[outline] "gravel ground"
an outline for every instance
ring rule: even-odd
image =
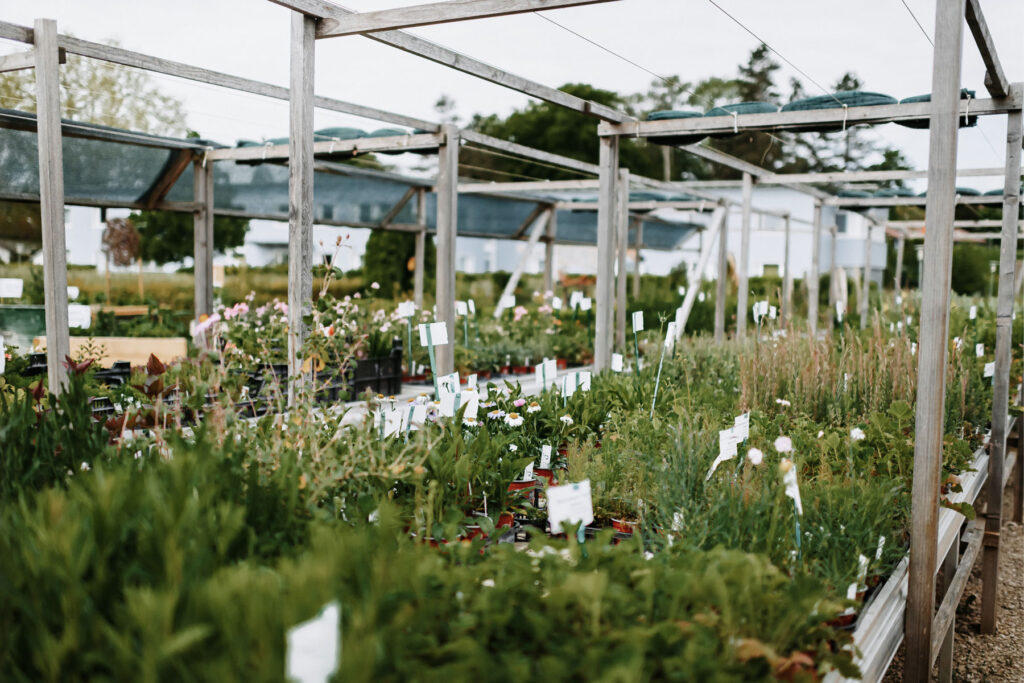
[[[979,634],[982,585],[981,578],[982,554],[979,555],[957,611],[954,646],[954,665],[953,680],[966,683],[995,682],[1024,683],[1024,528],[1008,519],[1012,519],[1011,503],[1014,495],[1008,490],[1004,494],[1003,528],[1001,539],[999,574],[1000,583],[997,633],[990,635]],[[885,683],[896,683],[903,680],[902,669],[902,645],[885,678]]]

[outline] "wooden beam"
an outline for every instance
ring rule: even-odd
[[[875,124],[911,120],[927,119],[931,112],[931,102],[852,107],[769,113],[743,114],[733,117],[702,117],[618,123],[604,122],[597,127],[600,136],[617,135],[652,138],[688,134],[734,134],[737,129],[741,131],[773,131],[805,128],[809,126]],[[1005,98],[963,100],[958,101],[958,116],[983,116],[1005,114],[1021,106],[1019,97],[1012,94]]]
[[[937,540],[947,360],[949,303],[953,245],[952,226],[955,215],[955,173],[957,157],[958,119],[961,113],[960,87],[965,0],[937,0],[931,93],[929,167],[924,269],[918,345],[918,369],[911,521],[909,574],[905,634],[906,640],[904,680],[921,681],[929,679],[932,663],[933,622],[937,561]]]
[[[737,309],[736,336],[738,340],[744,340],[746,334],[748,307],[750,238],[751,228],[751,205],[754,179],[751,173],[744,173],[743,180],[741,226],[741,246],[740,257],[737,262],[737,274],[738,286]]]
[[[956,611],[982,544],[983,531],[979,520],[969,524],[961,539],[966,545],[958,567],[948,587],[933,621],[930,616],[932,636],[921,654],[928,656],[929,667],[940,650],[943,640],[950,631],[954,623]],[[928,681],[929,677],[921,679],[905,679]],[[955,547],[950,551],[956,551]]]
[[[725,206],[723,215],[722,226],[718,234],[718,261],[715,303],[714,328],[714,341],[719,344],[725,342],[725,307],[727,295],[728,267],[728,236],[729,230],[728,219],[729,207]]]
[[[194,141],[160,137],[146,134],[124,131],[96,125],[70,121],[61,121],[61,133],[63,137],[96,140],[161,149],[178,149],[200,150],[204,149]],[[0,112],[0,128],[33,132],[37,131],[36,116],[28,113]]]
[[[616,346],[620,353],[625,354],[626,349],[627,303],[627,262],[629,223],[629,170],[620,168],[617,187],[616,208],[616,246],[615,319]]]
[[[420,37],[400,31],[383,31],[366,35],[366,37],[504,87],[516,90],[529,96],[608,121],[622,122],[635,120],[630,116],[613,108],[583,99],[510,73]],[[271,0],[282,5],[321,19],[341,19],[355,13],[351,10],[317,0]]]
[[[698,145],[690,145],[679,148],[695,155],[718,164],[749,174],[758,179],[775,175],[768,170],[733,156],[706,146]],[[785,185],[797,191],[822,199],[832,195],[816,188],[788,182]]]
[[[554,292],[554,278],[555,274],[554,261],[555,242],[557,235],[557,209],[553,207],[548,216],[545,237],[544,278],[543,281],[544,291],[546,296],[548,292]]]
[[[195,157],[195,152],[182,149],[171,154],[160,175],[156,180],[139,199],[139,202],[149,209],[154,209],[165,200],[167,194],[178,180]]]
[[[986,68],[985,84],[986,88],[992,96],[997,98],[1006,97],[1010,91],[1010,84],[1004,73],[998,57],[993,38],[990,33],[981,7],[980,0],[967,0],[965,12],[966,20]]]
[[[820,259],[822,223],[822,202],[815,202],[813,213],[813,227],[811,265],[811,269],[807,279],[808,302],[807,307],[808,325],[809,333],[812,339],[816,339],[817,326],[819,317]]]
[[[538,203],[513,234],[513,238],[517,239],[523,236],[530,227],[536,221],[539,216],[547,211],[551,208],[550,205]]]
[[[628,202],[628,210],[633,211],[650,211],[669,208],[680,210],[694,210],[713,209],[717,204],[706,200],[699,201],[636,201]],[[596,202],[581,202],[563,201],[554,203],[561,210],[590,212],[599,210]]]
[[[30,50],[26,51],[0,56],[0,73],[10,72],[20,70],[35,68],[36,60],[35,50]]]
[[[632,218],[632,229],[635,229],[634,254],[635,253],[632,286],[632,297],[634,301],[638,300],[640,295],[640,264],[642,259],[641,252],[643,245],[643,220],[638,218]]]
[[[38,132],[40,206],[43,256],[44,312],[47,336],[47,370],[49,391],[59,395],[67,387],[68,372],[64,362],[70,351],[64,206],[64,180],[61,130],[60,75],[56,22],[48,19],[38,19],[34,23],[36,96]]]
[[[353,35],[486,18],[496,17],[554,9],[609,2],[615,0],[450,0],[443,2],[364,12],[345,16],[325,18],[320,23],[317,30],[317,38],[326,38]],[[285,5],[278,0],[271,0]]]
[[[70,53],[194,81],[282,100],[289,100],[289,89],[287,88],[147,55],[124,49],[83,40],[62,34],[58,39],[59,45]],[[316,107],[407,127],[435,131],[439,129],[440,124],[374,108],[316,95],[313,102]],[[0,38],[31,43],[31,29],[0,21]],[[321,2],[324,7],[333,6]]]
[[[475,182],[461,183],[458,187],[460,194],[503,192],[534,192],[580,190],[597,190],[600,185],[597,179],[591,180],[538,181],[512,182]]]
[[[314,155],[321,155],[351,153],[353,157],[359,154],[388,151],[411,151],[436,150],[443,141],[441,135],[436,133],[427,133],[373,138],[361,138],[332,141],[318,141],[313,144]],[[255,146],[211,149],[206,156],[209,160],[265,160],[269,161],[289,158],[289,144]]]
[[[535,149],[519,144],[507,141],[470,130],[464,130],[460,132],[465,141],[478,145],[554,165],[592,175],[598,175],[600,169],[597,165],[556,154]]]
[[[1022,112],[1016,111],[1007,116],[1006,157],[1006,174],[1003,199],[1003,222],[1001,235],[997,299],[995,358],[993,385],[992,421],[985,536],[992,541],[985,543],[983,554],[983,578],[981,632],[988,634],[995,633],[998,598],[998,572],[999,550],[998,542],[1002,519],[1003,467],[1006,452],[1013,323],[1012,318],[1014,309],[1019,195],[1019,180],[1016,171],[1020,166],[1022,138]],[[968,1],[968,13],[972,3]]]
[[[926,206],[928,197],[834,197],[825,201],[826,205],[848,208],[876,208],[900,206]],[[955,204],[964,205],[991,205],[1002,204],[1004,199],[1000,196],[980,195],[954,195]]]
[[[493,314],[495,321],[500,318],[505,309],[503,303],[507,297],[514,293],[523,272],[536,245],[547,228],[549,216],[555,209],[541,205],[539,214],[530,220],[528,225],[533,225],[533,229],[530,233],[525,249],[516,267],[512,273],[499,298]]]
[[[196,208],[193,215],[194,247],[194,313],[196,320],[202,315],[213,314],[213,168],[212,164],[205,165],[198,160],[193,163],[193,200]]]
[[[869,223],[866,227],[866,234],[864,242],[864,260],[862,288],[860,299],[860,329],[863,330],[867,328],[867,320],[869,313],[870,277],[872,266],[871,262],[872,250],[872,227]]]
[[[304,373],[302,360],[299,355],[306,338],[306,316],[310,314],[312,303],[312,227],[314,219],[314,102],[315,19],[293,12],[291,21],[289,165],[288,310],[288,352],[289,378],[288,397],[289,405],[293,405],[297,396],[309,386],[309,373]]]
[[[902,277],[903,263],[905,250],[906,236],[902,231],[897,237],[895,272],[894,277],[894,286],[897,295],[902,299],[903,282]]]
[[[781,317],[783,326],[788,324],[792,315],[792,291],[793,281],[791,269],[791,261],[790,257],[791,249],[791,221],[788,214],[784,217],[785,234],[784,241],[783,286],[781,306]]]
[[[435,356],[438,374],[444,375],[454,372],[455,309],[457,224],[458,210],[459,128],[447,123],[443,129],[446,135],[445,145],[440,148],[437,186],[436,221],[437,230],[436,245],[436,320],[447,324],[449,344],[436,347]]]
[[[597,222],[597,273],[595,290],[596,312],[594,355],[594,367],[597,372],[610,368],[613,337],[613,295],[615,244],[616,207],[619,157],[619,138],[602,138],[599,142],[599,159],[601,188],[599,194]]]
[[[419,194],[420,190],[411,186],[392,208],[380,219],[380,227],[385,228],[393,221],[415,195]]]
[[[422,309],[423,305],[426,245],[426,223],[427,219],[426,212],[426,190],[421,188],[417,190],[417,222],[421,229],[415,235],[414,268],[414,299],[417,309]],[[413,350],[411,348],[406,351],[407,357],[411,359]]]
[[[697,265],[692,274],[688,272],[689,283],[682,305],[683,310],[679,326],[676,331],[677,337],[681,337],[701,287],[706,270],[711,258],[715,237],[721,235],[726,228],[726,219],[728,211],[726,205],[719,205],[711,215],[707,229],[703,232],[702,246]]]

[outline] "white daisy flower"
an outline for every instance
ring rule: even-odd
[[[518,451],[518,446],[515,444],[509,444],[509,448],[510,452],[514,452]]]
[[[570,415],[563,415],[560,419],[562,423],[568,426],[568,425],[572,425],[574,421],[573,420]]]
[[[777,452],[784,453],[792,452],[793,448],[792,440],[787,436],[779,436],[774,442],[774,447]]]
[[[540,411],[541,409],[540,405],[536,402],[531,402],[527,408],[527,413],[535,413]]]
[[[788,407],[791,406],[791,402],[787,400],[779,398],[778,398],[774,400],[778,404],[784,407]]]
[[[867,437],[864,431],[858,427],[854,427],[850,432],[850,436],[853,441],[858,441],[863,440]]]
[[[513,412],[505,416],[504,422],[508,425],[513,427],[517,427],[523,424],[524,419],[519,413]]]
[[[762,463],[764,455],[762,451],[756,448],[750,448],[746,456],[748,461],[754,466],[758,466]]]

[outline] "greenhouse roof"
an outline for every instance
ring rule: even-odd
[[[193,211],[193,160],[201,160],[207,150],[227,147],[211,141],[162,137],[64,119],[63,141],[66,204],[118,208]],[[386,217],[392,229],[409,230],[417,226],[416,202],[408,201],[408,192],[433,187],[432,179],[420,179],[328,161],[316,162],[314,208],[317,224],[378,228]],[[558,202],[556,243],[595,245],[597,232],[596,192],[534,192],[494,195],[484,193],[462,194],[458,204],[458,235],[502,239],[528,239],[528,232],[521,227],[538,205]],[[214,213],[256,219],[288,221],[288,167],[279,161],[217,161],[214,167]],[[39,177],[35,114],[0,109],[0,200],[39,201]],[[666,250],[678,248],[701,225],[672,215],[635,214],[635,220],[644,222],[644,248]],[[632,201],[694,199],[689,195],[644,191],[633,192]],[[435,231],[436,197],[432,191],[427,195],[426,230]],[[567,203],[580,202],[581,210],[566,208]],[[393,209],[404,201],[404,206],[393,216]],[[379,132],[394,136],[394,129]]]

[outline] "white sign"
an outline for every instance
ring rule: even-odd
[[[401,409],[389,409],[382,412],[384,422],[383,431],[384,437],[389,437],[400,433],[403,424],[405,411]]]
[[[770,319],[774,319],[773,320],[777,318],[778,310],[776,306],[770,306],[769,311],[769,315]]]
[[[912,341],[911,346],[911,351],[912,355],[916,355],[917,343]]]
[[[77,327],[87,329],[91,326],[91,309],[89,305],[75,304],[68,304],[68,321],[69,327]]]
[[[685,296],[686,294],[686,288],[683,286],[679,286],[677,290],[679,296]]]
[[[845,311],[845,304],[841,301],[837,301],[835,304],[836,313],[838,321],[841,323],[843,318],[843,315]]]
[[[746,441],[749,437],[750,413],[748,412],[735,417],[734,422],[733,432],[737,441],[740,442]]]
[[[536,384],[543,390],[557,381],[557,362],[552,359],[550,360],[544,360],[542,363],[535,366],[535,370]]]
[[[901,295],[897,295],[895,298],[895,301],[896,305],[901,305],[902,303],[902,297]]]
[[[69,300],[76,300],[80,294],[80,289],[76,286],[67,286],[67,293]]]
[[[755,302],[752,307],[752,311],[755,323],[759,323],[761,318],[768,313],[769,307],[769,302],[766,300]]]
[[[666,328],[665,348],[671,350],[674,346],[675,340],[677,335],[676,334],[677,324],[673,321],[668,321]]]
[[[468,309],[470,314],[475,316],[476,312],[475,302],[472,298],[467,300]]]
[[[468,307],[467,302],[463,301],[455,301],[455,311],[457,316],[468,316]]]
[[[419,327],[421,346],[436,346],[448,344],[447,324],[443,322],[435,322],[427,324],[420,324]]]
[[[583,293],[580,291],[573,291],[570,296],[569,304],[570,308],[574,308],[579,305],[583,298]]]
[[[336,601],[332,601],[323,608],[317,617],[299,624],[288,630],[286,638],[286,678],[297,683],[325,683],[337,669],[340,659],[340,607]]]
[[[995,365],[995,361],[984,364],[984,370],[983,377],[985,378],[994,377]]]
[[[499,305],[500,308],[505,309],[515,308],[516,304],[516,300],[514,295],[506,295],[501,298]]]
[[[797,510],[797,514],[802,516],[802,503],[797,478],[796,465],[790,462],[790,466],[783,476],[783,481],[785,485],[785,495],[793,499]]]
[[[972,305],[969,310],[969,320],[973,320],[977,318],[977,306],[973,305]]]
[[[398,304],[397,310],[397,314],[399,317],[410,318],[415,315],[416,306],[414,302],[410,301],[403,301]]]
[[[563,306],[562,298],[556,296],[552,298],[551,304],[552,310],[561,310]]]
[[[977,343],[975,347],[976,357],[983,357],[985,354],[985,348],[983,343]]]
[[[579,523],[586,525],[594,520],[593,511],[590,480],[586,479],[580,482],[547,488],[548,518],[553,534],[561,532],[563,522],[574,524]]]
[[[719,441],[720,455],[724,455],[728,457],[734,457],[738,454],[736,433],[731,428],[719,431]]]
[[[438,387],[439,391],[442,396],[447,393],[459,393],[460,389],[460,378],[458,372],[455,372],[450,374],[441,376],[438,377]]]
[[[534,462],[530,462],[526,467],[523,474],[522,480],[527,481],[532,481],[534,478]]]
[[[544,445],[541,449],[541,455],[539,467],[541,469],[550,469],[552,453],[552,447],[549,445]]]
[[[21,298],[23,290],[23,280],[19,278],[0,278],[0,298]]]
[[[457,393],[443,393],[440,402],[439,414],[443,417],[455,417],[458,412],[464,405],[466,408],[462,417],[474,419],[478,418],[479,400],[479,394],[476,392],[467,392]]]
[[[592,301],[590,297],[585,297],[580,300],[579,305],[580,310],[585,311],[591,310],[592,306]]]
[[[632,313],[632,325],[634,333],[636,333],[644,330],[644,318],[643,311],[636,311]]]
[[[698,293],[698,301],[700,302],[704,302],[706,298],[706,294],[702,291]]]
[[[611,359],[611,370],[614,372],[623,372],[624,359],[622,354],[613,353]]]

